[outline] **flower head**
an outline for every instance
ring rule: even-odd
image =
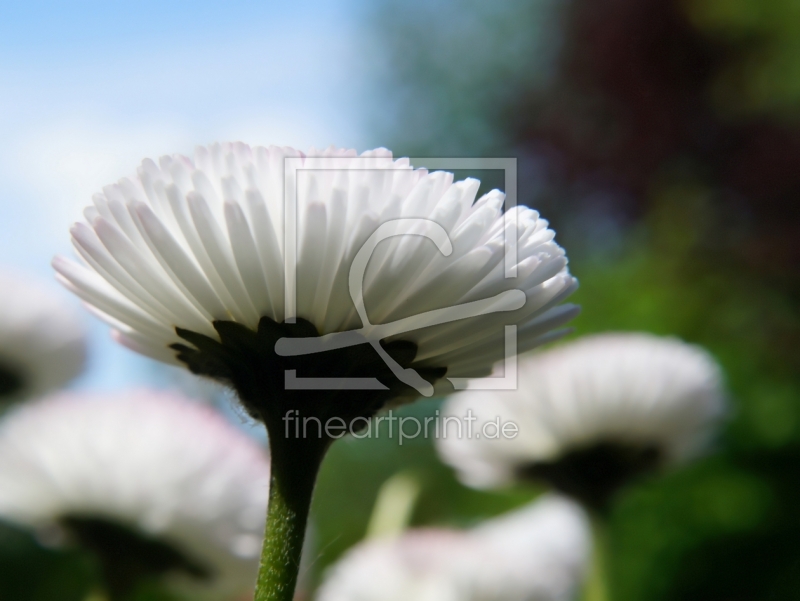
[[[370,413],[386,401],[407,394],[432,394],[431,382],[446,389],[450,377],[483,377],[504,353],[504,324],[518,324],[518,350],[528,350],[575,314],[574,306],[554,307],[576,287],[566,268],[566,258],[547,223],[528,207],[515,207],[504,217],[504,195],[496,190],[475,201],[480,182],[470,179],[454,183],[451,173],[413,169],[406,159],[395,160],[385,148],[362,153],[335,148],[303,154],[291,148],[255,147],[239,143],[197,148],[193,159],[178,155],[143,161],[136,177],[105,187],[71,233],[84,266],[59,257],[53,262],[61,280],[113,326],[117,340],[136,351],[233,384],[251,414],[264,419],[263,390],[288,390],[286,374],[293,369],[296,377],[375,377],[379,382],[369,393],[345,394],[341,406],[355,403],[354,414]],[[279,339],[320,337],[349,331],[349,335],[292,350],[291,343],[275,351]],[[506,277],[505,242],[516,224],[515,277]],[[461,306],[472,318],[454,317],[454,306]]]
[[[0,271],[0,288],[4,291],[0,296],[0,406],[45,393],[64,385],[82,370],[85,358],[85,339],[80,317],[43,285],[28,277],[8,271]]]
[[[585,337],[555,349],[519,359],[519,390],[493,392],[469,390],[448,400],[444,414],[462,416],[471,411],[477,417],[476,428],[499,417],[502,422],[514,422],[518,430],[517,437],[473,438],[442,437],[438,442],[441,457],[456,468],[463,482],[476,487],[500,486],[528,476],[541,479],[597,508],[605,506],[613,493],[635,475],[694,456],[704,448],[725,410],[720,367],[705,350],[678,340],[637,333],[613,333]]]
[[[264,450],[209,408],[169,394],[142,391],[109,398],[64,393],[20,407],[0,425],[0,514],[2,518],[37,530],[44,539],[60,539],[94,552],[112,599],[127,594],[144,578],[163,579],[169,587],[191,594],[192,599],[224,599],[253,587],[267,501],[269,470]]]
[[[528,506],[487,522],[469,531],[413,530],[395,539],[367,541],[348,552],[342,560],[331,569],[318,594],[318,601],[479,601],[490,599],[497,601],[567,601],[572,599],[585,572],[590,546],[588,520],[579,507],[563,498],[547,497]]]

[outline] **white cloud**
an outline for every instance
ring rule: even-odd
[[[359,137],[356,125],[357,108],[353,104],[357,39],[340,28],[300,20],[292,25],[277,23],[257,37],[244,39],[198,39],[196,44],[170,45],[168,40],[145,48],[113,47],[107,55],[88,60],[46,64],[0,61],[6,83],[0,90],[0,137],[4,140],[0,154],[0,262],[41,262],[42,258],[67,249],[68,228],[101,187],[135,171],[142,158],[177,152],[190,153],[195,145],[237,138],[253,144],[285,144],[299,146],[358,145]]]

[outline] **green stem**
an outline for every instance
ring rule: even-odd
[[[391,476],[380,488],[367,529],[365,538],[378,538],[398,536],[408,527],[413,513],[414,507],[422,490],[419,480],[412,472],[404,471]]]
[[[600,516],[593,516],[592,521],[593,545],[591,566],[589,574],[584,586],[583,601],[610,601],[611,597],[609,590],[607,565],[608,557],[608,533],[605,521]]]
[[[272,428],[270,432],[271,474],[266,530],[256,588],[255,601],[291,601],[294,595],[310,505],[317,474],[329,443],[327,439],[307,438],[290,438],[282,436],[279,428]]]

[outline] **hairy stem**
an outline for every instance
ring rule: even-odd
[[[255,601],[291,601],[294,595],[310,505],[318,470],[329,444],[329,440],[322,438],[291,438],[284,435],[280,428],[268,428],[270,432],[271,476],[266,530],[256,588]]]

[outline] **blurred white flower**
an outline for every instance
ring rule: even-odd
[[[428,529],[412,530],[397,538],[372,540],[360,544],[348,552],[328,573],[317,595],[317,601],[570,601],[585,575],[591,546],[588,520],[579,506],[563,498],[548,496],[521,509],[491,520],[469,531],[457,531]]]
[[[96,313],[114,327],[116,340],[136,351],[169,363],[192,362],[185,341],[198,345],[194,332],[228,344],[214,322],[235,322],[255,331],[265,318],[280,323],[293,316],[310,323],[317,335],[365,328],[347,282],[355,255],[382,223],[401,218],[422,218],[434,222],[452,243],[449,255],[424,235],[399,235],[376,246],[363,280],[363,298],[371,324],[384,324],[408,318],[396,332],[385,334],[388,339],[415,343],[414,367],[444,369],[449,377],[487,376],[493,363],[504,356],[504,324],[519,324],[518,343],[521,351],[537,346],[545,335],[575,315],[575,306],[557,306],[577,285],[567,271],[564,251],[553,241],[554,233],[535,211],[521,205],[512,210],[517,222],[517,277],[505,278],[504,245],[508,227],[503,216],[504,195],[495,190],[475,201],[480,182],[470,179],[453,183],[453,174],[411,168],[407,159],[394,160],[389,150],[379,149],[360,154],[344,149],[311,150],[307,157],[293,148],[257,147],[238,143],[198,147],[193,159],[178,155],[143,161],[137,176],[105,187],[72,230],[73,242],[85,266],[57,256],[54,265],[62,282],[94,308]],[[297,255],[295,313],[286,306],[285,273],[286,246],[284,238],[284,162],[294,156],[303,161],[299,177],[289,175],[285,187],[297,195]],[[486,305],[483,316],[431,326],[435,318],[425,312],[494,297],[510,293]],[[206,361],[195,361],[192,368],[200,372],[208,368]],[[176,335],[176,327],[189,332],[187,336]]]
[[[480,434],[484,424],[500,419],[501,423],[513,422],[519,428],[516,437],[455,436],[452,428],[436,441],[442,459],[455,467],[463,483],[480,488],[502,486],[527,477],[542,479],[596,508],[603,508],[615,491],[636,475],[670,463],[686,460],[702,451],[723,416],[726,404],[720,367],[705,350],[676,339],[640,333],[611,333],[584,337],[554,349],[518,359],[519,387],[514,391],[468,390],[449,399],[443,410],[443,416],[476,416],[472,431]]]
[[[86,350],[81,316],[43,284],[25,275],[8,271],[0,271],[0,368],[0,406],[48,392],[65,384],[80,373],[84,365]]]
[[[110,592],[120,594],[133,587],[140,576],[163,578],[167,585],[196,599],[223,599],[253,588],[264,527],[269,481],[267,455],[258,445],[209,408],[177,396],[157,392],[137,391],[110,398],[63,393],[18,407],[0,426],[0,518],[35,529],[43,541],[72,543],[87,547],[96,554]]]

